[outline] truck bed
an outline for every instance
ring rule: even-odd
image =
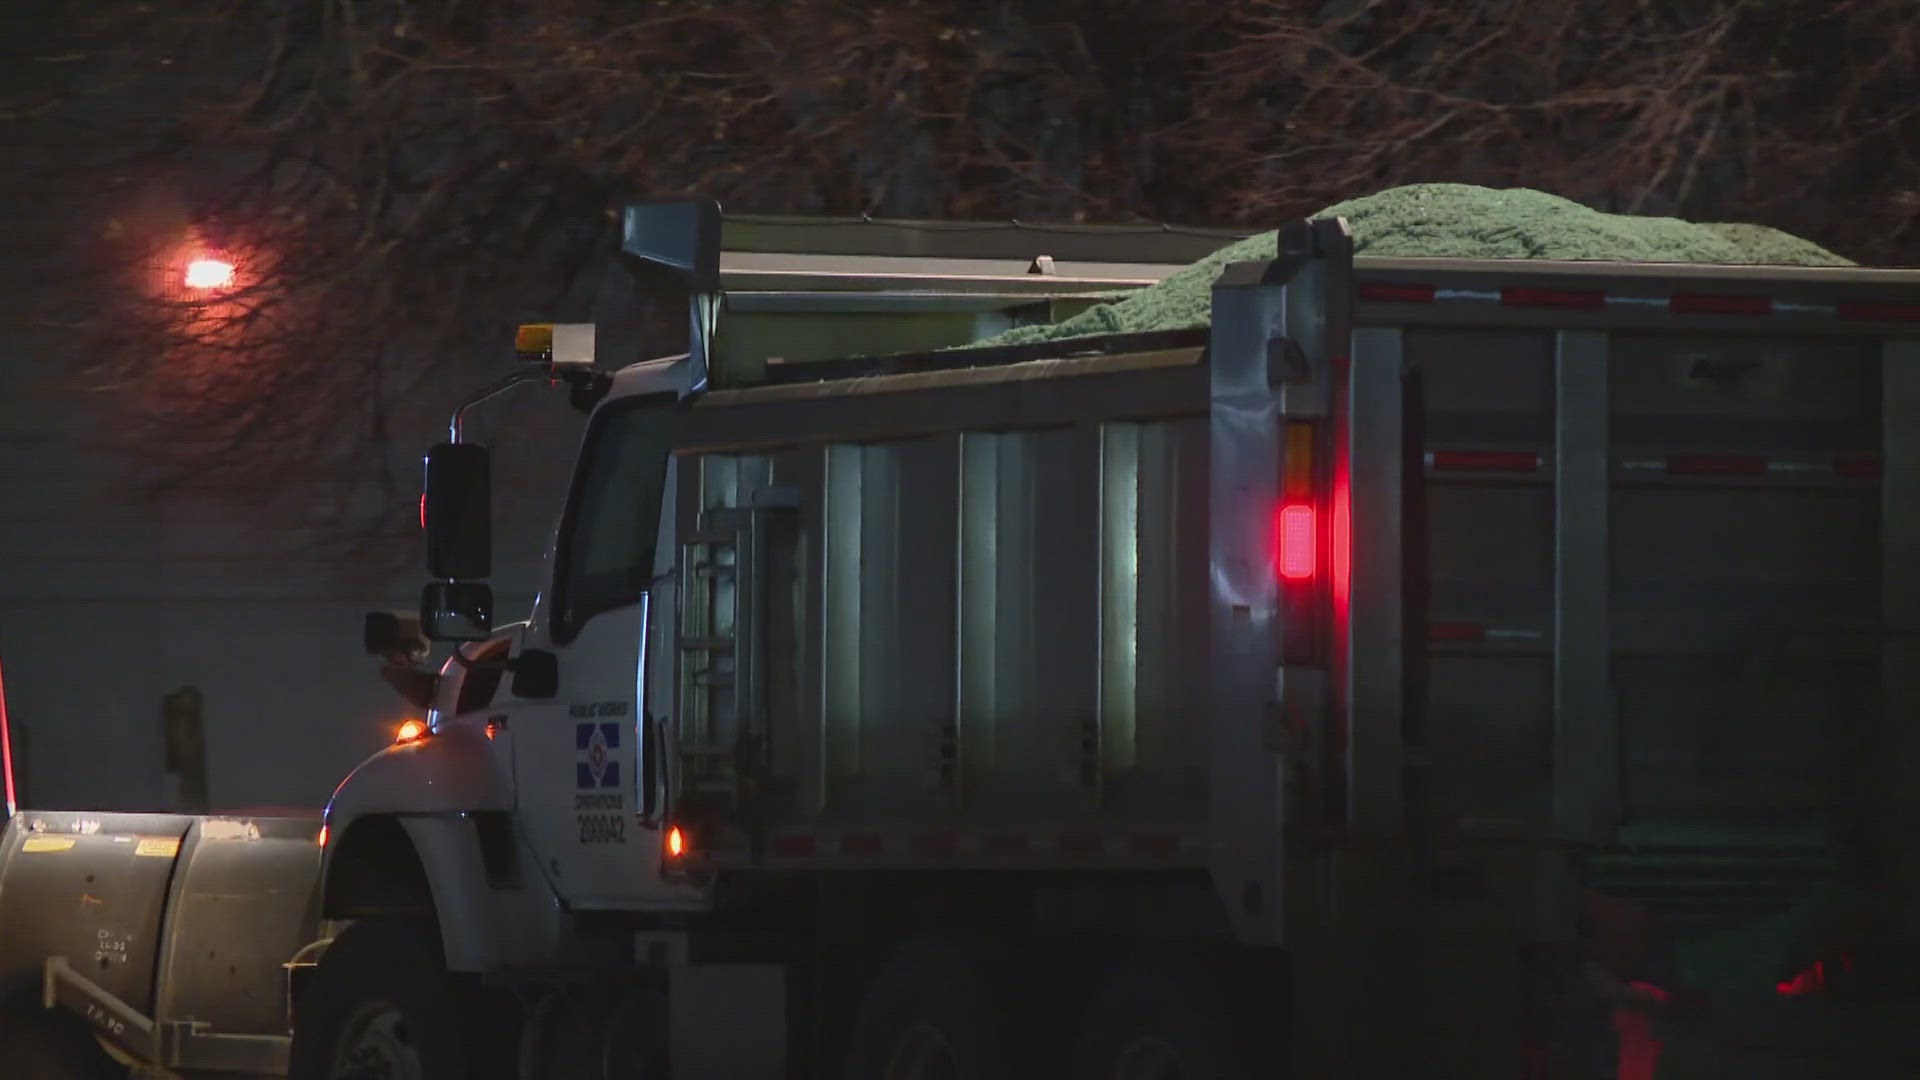
[[[1460,850],[1545,852],[1642,846],[1665,825],[1743,829],[1859,820],[1884,800],[1885,701],[1917,701],[1891,666],[1920,597],[1888,552],[1920,552],[1914,485],[1920,423],[1909,388],[1920,378],[1920,272],[1360,258],[1353,269],[1349,453],[1355,486],[1349,730],[1341,732],[1347,821],[1392,840],[1412,833]],[[1200,865],[1213,841],[1208,691],[1209,347],[1128,350],[1100,341],[1057,343],[1055,356],[892,357],[811,382],[800,364],[777,385],[714,392],[691,412],[679,451],[686,566],[743,557],[766,582],[761,639],[734,661],[682,655],[683,703],[698,671],[730,673],[731,688],[692,690],[689,791],[707,778],[743,827],[703,854],[723,865]],[[764,717],[765,757],[743,788],[731,764],[742,715]],[[683,637],[736,639],[725,583]],[[1500,856],[1453,880],[1498,909]],[[778,515],[735,513],[778,503]]]

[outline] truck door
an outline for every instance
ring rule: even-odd
[[[668,672],[648,655],[649,621],[670,616],[665,596],[654,603],[655,582],[668,589],[671,546],[662,543],[662,508],[669,504],[673,471],[669,450],[675,411],[673,394],[661,394],[611,402],[592,419],[554,548],[552,581],[522,642],[522,651],[549,650],[557,657],[557,694],[545,699],[512,698],[508,703],[519,814],[525,837],[552,886],[571,902],[588,906],[642,907],[664,898],[659,876],[657,721],[667,712],[658,702],[667,685]]]

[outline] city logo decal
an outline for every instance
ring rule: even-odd
[[[612,758],[612,752],[619,750],[620,724],[605,722],[578,722],[576,726],[576,787],[582,789],[611,788],[620,785],[620,763]]]

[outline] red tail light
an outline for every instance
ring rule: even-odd
[[[1283,579],[1297,582],[1311,580],[1316,574],[1318,563],[1317,540],[1317,516],[1312,505],[1293,503],[1282,507],[1278,516],[1278,572]]]

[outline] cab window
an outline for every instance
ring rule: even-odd
[[[653,395],[610,404],[597,415],[586,439],[559,542],[553,630],[556,641],[570,641],[594,615],[638,602],[653,577],[657,535],[675,410],[672,395]]]

